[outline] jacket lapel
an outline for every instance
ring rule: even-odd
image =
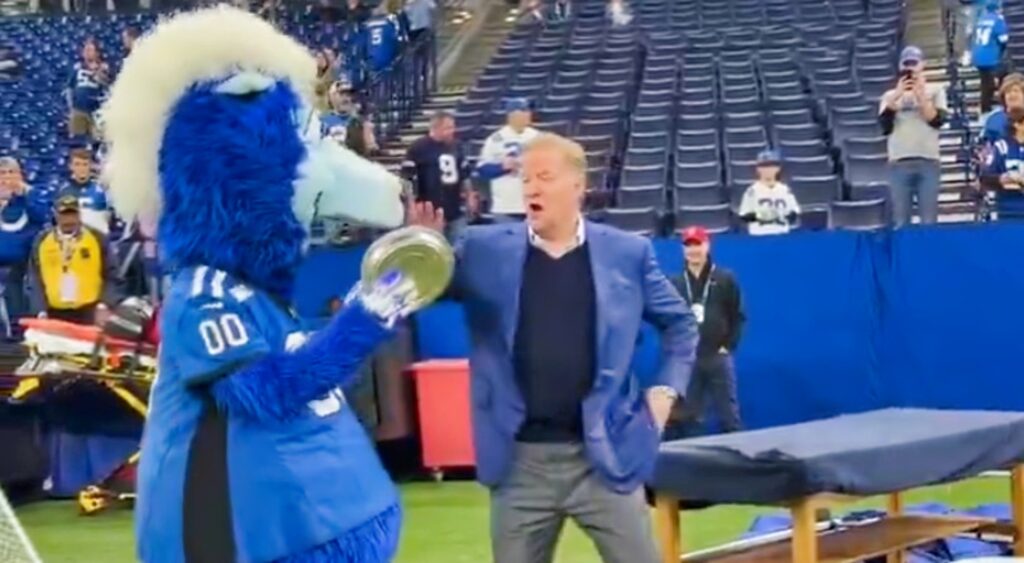
[[[518,325],[520,294],[528,242],[525,223],[514,223],[509,225],[508,229],[500,235],[503,239],[500,247],[502,251],[497,257],[497,272],[499,276],[495,283],[501,288],[500,296],[507,305],[506,314],[501,316],[504,324],[503,328],[507,349],[511,351],[514,346],[515,333]]]
[[[591,223],[587,222],[585,227],[595,293],[595,311],[596,365],[599,374],[604,365],[604,353],[608,335],[608,320],[607,315],[610,299],[609,257],[607,251],[605,232],[601,229],[591,227]]]

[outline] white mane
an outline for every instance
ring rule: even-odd
[[[183,93],[194,83],[226,78],[239,72],[249,71],[289,80],[300,97],[310,101],[315,78],[315,60],[304,46],[250,13],[223,5],[176,16],[163,22],[137,42],[112,88],[110,96],[103,108],[103,135],[109,147],[104,174],[114,206],[125,218],[144,217],[154,219],[159,216],[161,203],[158,169],[158,157],[169,114]]]

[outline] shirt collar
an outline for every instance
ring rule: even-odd
[[[582,217],[577,218],[577,225],[574,243],[570,248],[570,250],[583,245],[586,241],[586,232],[585,223]],[[528,240],[531,245],[537,247],[542,247],[545,242],[528,224]]]

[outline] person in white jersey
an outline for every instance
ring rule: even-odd
[[[780,181],[781,171],[779,152],[767,148],[758,155],[756,167],[756,181],[744,192],[739,211],[740,218],[748,223],[749,233],[756,235],[779,234],[788,233],[798,220],[800,213],[799,204],[788,186]]]
[[[532,116],[529,100],[522,98],[511,98],[503,101],[503,107],[507,114],[507,124],[487,138],[478,160],[477,174],[482,179],[490,182],[490,211],[496,221],[511,221],[522,220],[526,212],[524,205],[521,165],[522,148],[538,135],[538,131],[531,126]]]

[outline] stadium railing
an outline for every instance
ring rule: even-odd
[[[957,158],[963,169],[965,190],[973,190],[974,194],[963,194],[976,197],[978,201],[977,221],[983,218],[981,193],[974,184],[976,177],[974,147],[970,124],[971,120],[965,101],[966,83],[958,65],[957,36],[960,26],[960,9],[956,3],[945,2],[942,9],[942,24],[944,32],[949,84],[947,95],[949,106],[952,111],[950,127],[961,131],[960,147]]]
[[[430,35],[426,35],[407,47],[399,57],[387,68],[371,77],[364,92],[364,106],[368,109],[367,113],[373,117],[378,140],[391,140],[403,125],[411,120],[414,113],[436,87],[435,39]]]

